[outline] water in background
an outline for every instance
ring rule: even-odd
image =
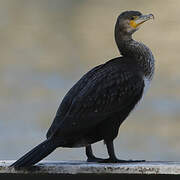
[[[33,147],[45,139],[45,135],[52,121],[58,107],[65,94],[80,77],[86,72],[93,67],[119,55],[119,53],[115,44],[113,34],[115,21],[119,13],[125,10],[139,10],[143,13],[153,13],[156,20],[145,23],[139,31],[134,36],[135,39],[143,42],[150,47],[156,59],[156,70],[154,79],[150,89],[146,95],[143,102],[139,106],[122,125],[118,137],[115,141],[116,152],[119,158],[126,159],[169,160],[180,160],[180,88],[180,47],[180,25],[179,12],[180,2],[177,0],[163,2],[154,0],[146,2],[142,0],[133,1],[127,0],[126,1],[118,0],[111,1],[107,0],[88,0],[84,1],[80,0],[50,0],[29,1],[17,0],[0,0],[0,115],[0,159],[16,159]],[[86,159],[83,148],[70,149],[66,148],[59,148],[45,159],[53,160]],[[96,155],[106,158],[107,154],[104,144],[101,142],[94,145]]]

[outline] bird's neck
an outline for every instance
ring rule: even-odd
[[[131,61],[136,61],[138,65],[139,65],[143,72],[145,77],[151,80],[153,76],[154,72],[154,59],[153,55],[151,51],[147,46],[142,43],[138,42],[134,40],[133,40],[131,36],[122,36],[124,37],[119,37],[118,41],[116,41],[118,47],[120,52],[124,57],[128,57],[128,58],[133,60]]]

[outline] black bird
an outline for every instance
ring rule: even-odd
[[[153,14],[143,15],[137,11],[125,11],[118,16],[115,28],[115,41],[122,56],[113,59],[92,69],[83,76],[69,91],[65,96],[59,107],[53,122],[47,133],[47,139],[37,146],[11,165],[16,168],[21,167],[28,167],[40,161],[58,147],[85,147],[86,149],[87,161],[108,162],[114,163],[121,162],[130,162],[128,161],[117,159],[114,152],[113,140],[117,137],[119,128],[122,123],[127,117],[141,99],[154,74],[154,58],[150,49],[142,43],[136,41],[132,39],[132,34],[139,29],[141,24],[150,19],[154,18]],[[102,140],[106,143],[109,159],[101,159],[94,156],[92,151],[91,144]]]

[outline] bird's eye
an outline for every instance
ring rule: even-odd
[[[131,20],[135,20],[139,17],[137,16],[133,16],[129,19]]]

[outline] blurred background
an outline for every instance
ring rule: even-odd
[[[122,159],[170,160],[175,160],[180,161],[180,69],[180,20],[179,16],[180,0],[167,0],[163,2],[154,0],[149,1],[139,0],[134,1],[130,0],[115,0],[111,1],[107,0],[35,0],[28,1],[20,0],[0,0],[0,160],[16,159],[45,139],[45,135],[52,122],[58,107],[63,97],[73,84],[79,80],[81,76],[93,67],[115,57],[120,56],[114,40],[114,27],[117,17],[122,11],[129,10],[138,10],[144,13],[153,13],[156,20],[145,23],[141,28],[134,36],[135,39],[144,43],[152,50],[156,60],[156,69],[153,82],[143,101],[138,107],[121,126],[118,137],[115,141],[115,148],[118,157]],[[85,160],[84,148],[58,148],[44,160]],[[107,157],[106,147],[100,142],[93,145],[96,155],[102,157]]]

